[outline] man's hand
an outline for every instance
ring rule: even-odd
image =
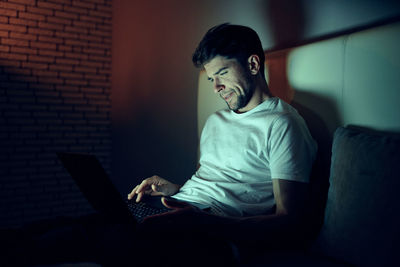
[[[140,202],[143,196],[143,195],[160,196],[171,196],[178,192],[181,186],[170,182],[158,176],[155,175],[151,177],[144,180],[132,190],[130,194],[128,194],[128,200],[132,199],[137,194],[136,202]]]

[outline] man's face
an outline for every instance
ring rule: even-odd
[[[229,59],[221,56],[217,56],[207,63],[204,66],[206,72],[209,80],[213,83],[214,88],[214,92],[219,94],[225,101],[230,109],[234,111],[246,111],[246,106],[249,102],[255,89],[255,83],[249,70],[244,68],[236,59]]]

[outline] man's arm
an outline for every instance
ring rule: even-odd
[[[273,242],[277,245],[282,245],[281,243],[289,240],[301,238],[303,234],[306,234],[306,226],[309,205],[308,204],[308,183],[299,182],[281,179],[272,179],[274,196],[276,204],[276,208],[275,213],[268,215],[262,215],[239,218],[234,223],[238,228],[240,235],[236,237],[238,241],[260,241],[265,240],[269,242]]]
[[[172,200],[164,200],[163,203],[176,211],[146,218],[144,222],[143,226],[166,231],[176,234],[180,233],[184,234],[191,231],[202,232],[206,235],[210,235],[234,242],[267,242],[271,245],[281,246],[292,240],[300,238],[305,233],[304,228],[305,226],[307,206],[308,184],[304,183],[279,179],[273,179],[273,189],[276,205],[276,209],[274,214],[253,216],[249,217],[223,217],[204,212],[188,204],[180,203],[176,203]]]

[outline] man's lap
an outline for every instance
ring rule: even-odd
[[[98,214],[91,215],[74,218],[65,217],[42,221],[24,227],[13,232],[6,242],[8,253],[8,265],[24,265],[47,264],[79,262],[92,262],[107,265],[153,266],[168,263],[175,266],[200,265],[206,264],[211,265],[231,262],[232,258],[231,249],[223,240],[211,240],[198,235],[194,236],[187,233],[180,233],[154,230],[154,234],[147,232],[140,232],[134,225],[107,220]]]

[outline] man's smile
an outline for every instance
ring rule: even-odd
[[[234,93],[235,92],[231,92],[225,95],[221,95],[221,96],[224,100],[228,102],[232,97]]]

